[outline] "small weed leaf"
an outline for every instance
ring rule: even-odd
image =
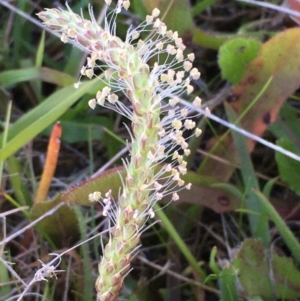
[[[282,154],[278,152],[276,152],[275,156],[277,163],[277,164],[281,179],[296,193],[300,196],[300,189],[299,185],[300,181],[300,176],[299,172],[300,168],[300,162],[293,159]],[[292,140],[288,140],[284,138],[279,139],[276,144],[281,147],[294,153],[299,153],[299,150],[295,144]]]
[[[230,40],[225,43],[220,47],[219,54],[219,58],[218,62],[221,69],[222,75],[223,78],[230,81],[233,84],[238,84],[242,78],[246,68],[247,64],[257,57],[261,46],[261,42],[259,40],[251,38],[238,37]]]
[[[238,277],[241,284],[248,296],[256,296],[258,295],[264,298],[280,298],[281,300],[294,298],[298,298],[300,295],[300,286],[299,281],[300,277],[300,273],[295,266],[291,258],[277,256],[273,251],[265,249],[262,242],[260,240],[250,239],[243,242],[238,254],[234,260],[233,265],[238,271]]]

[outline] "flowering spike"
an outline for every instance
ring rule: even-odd
[[[116,36],[116,17],[123,9],[128,9],[130,4],[129,0],[118,0],[116,8],[110,12],[103,28],[97,24],[91,8],[89,8],[91,22],[72,12],[70,8],[65,11],[57,9],[48,9],[38,14],[48,27],[61,33],[62,42],[71,41],[88,53],[87,63],[81,70],[81,75],[90,79],[94,77],[98,68],[105,73],[101,80],[107,85],[87,103],[93,110],[97,104],[110,108],[130,119],[132,123],[130,161],[124,161],[127,174],[117,203],[113,202],[110,191],[102,198],[100,192],[94,192],[88,196],[90,201],[99,201],[103,207],[103,215],[108,217],[114,226],[110,234],[110,239],[103,252],[103,256],[99,264],[99,276],[96,282],[97,300],[111,301],[116,299],[122,287],[124,278],[129,271],[131,258],[137,252],[140,236],[144,229],[147,219],[154,217],[153,205],[167,195],[172,195],[172,200],[176,201],[180,198],[177,192],[183,189],[190,189],[190,185],[180,178],[187,172],[186,163],[183,157],[190,155],[184,132],[195,128],[195,122],[186,118],[190,112],[179,105],[179,97],[185,92],[189,94],[193,92],[192,80],[197,80],[201,74],[192,64],[195,58],[194,54],[184,55],[185,46],[178,33],[171,30],[158,18],[160,11],[156,8],[140,25],[133,29],[129,29],[124,42]],[[154,57],[167,53],[168,60],[149,65],[148,61]],[[152,26],[152,37],[145,41],[137,40],[143,31],[149,31],[148,26]],[[123,92],[129,99],[131,106],[125,105],[117,96],[117,92]],[[172,159],[172,163],[164,165],[158,173],[156,167],[167,158]],[[201,105],[201,99],[197,96],[193,103],[198,109]],[[202,130],[196,129],[194,135],[200,135]],[[109,6],[112,0],[105,0]],[[80,87],[77,82],[74,87]]]

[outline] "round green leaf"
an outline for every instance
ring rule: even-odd
[[[219,52],[219,58],[218,62],[221,69],[222,74],[222,78],[228,80],[233,84],[237,84],[241,80],[244,73],[245,68],[247,64],[257,57],[261,46],[261,42],[253,38],[249,38],[239,37],[240,38],[235,38],[228,41],[221,46]]]

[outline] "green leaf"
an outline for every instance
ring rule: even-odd
[[[214,246],[211,251],[209,263],[209,265],[212,271],[217,275],[220,273],[220,270],[216,262],[217,248],[218,247]]]
[[[46,217],[38,223],[38,228],[58,246],[61,246],[63,241],[66,240],[74,242],[78,238],[79,234],[78,221],[77,217],[73,209],[66,205],[64,205],[61,207],[51,215]],[[36,204],[32,207],[31,214],[31,219],[37,219],[42,215],[48,212],[56,206],[61,203],[61,193],[52,200]]]
[[[213,5],[218,0],[201,0],[193,6],[192,10],[192,14],[193,16],[197,16],[198,15],[204,11],[209,7]]]
[[[269,226],[266,217],[266,213],[259,199],[256,194],[252,191],[253,187],[259,190],[259,185],[255,173],[248,149],[247,148],[246,138],[239,133],[233,131],[232,134],[233,140],[239,157],[240,163],[240,168],[242,175],[243,181],[247,192],[247,196],[245,200],[245,205],[248,210],[259,213],[259,216],[251,214],[249,216],[250,226],[252,234],[255,238],[262,238],[266,247],[270,244]],[[225,105],[226,112],[228,119],[231,123],[239,125],[237,117],[235,113],[229,105]]]
[[[297,239],[293,233],[286,224],[284,220],[281,217],[276,210],[265,196],[261,192],[254,189],[254,193],[258,196],[269,217],[274,223],[278,231],[297,262],[298,263],[300,263],[300,244]]]
[[[279,139],[282,138],[286,138],[288,137],[294,141],[300,144],[300,130],[298,116],[298,110],[290,105],[288,102],[284,103],[276,120],[273,124],[270,125],[268,129]]]
[[[24,168],[20,163],[14,156],[10,156],[6,161],[6,166],[9,173],[9,180],[12,186],[16,199],[17,200],[19,204],[23,206],[28,205],[28,206],[32,204],[32,199],[30,195],[28,187],[24,184],[24,182],[22,178],[22,168]]]
[[[31,80],[40,80],[51,83],[56,84],[60,86],[66,86],[70,85],[76,81],[75,78],[65,73],[59,71],[44,67],[38,68],[32,67],[34,68],[30,68],[11,70],[5,71],[0,74],[0,85],[6,88],[18,83]]]
[[[221,46],[219,50],[219,58],[218,62],[221,69],[223,79],[229,80],[232,84],[236,84],[240,82],[244,73],[246,65],[258,56],[259,51],[262,43],[258,40],[251,38],[237,37],[239,38],[234,38],[228,41]]]
[[[231,89],[232,102],[230,102],[231,107],[235,110],[237,116],[243,116],[245,111],[248,113],[241,119],[241,127],[245,130],[261,137],[269,125],[274,122],[282,105],[291,94],[299,88],[300,68],[300,58],[299,54],[300,50],[300,28],[297,27],[286,30],[275,36],[267,42],[262,45],[259,56],[248,64],[243,77],[239,84]],[[232,148],[232,143],[231,139],[218,137],[215,144],[210,149],[211,156],[206,156],[197,172],[217,178],[221,181],[226,182],[231,177],[236,165],[239,162],[236,149]],[[213,159],[213,156],[224,157],[228,159],[232,164],[226,165]],[[247,142],[249,153],[253,150],[255,143],[249,138]]]
[[[220,301],[237,301],[239,300],[237,292],[236,283],[236,274],[235,269],[231,266],[227,267],[224,267],[220,273],[219,276],[219,283],[221,295],[220,296]]]
[[[15,122],[9,131],[8,140],[7,144],[3,148],[0,153],[0,161],[4,160],[27,143],[47,127],[54,122],[63,114],[81,97],[85,94],[96,89],[99,85],[99,81],[97,78],[93,80],[85,83],[77,90],[73,87],[73,85],[62,89],[54,93],[48,98],[21,118]],[[0,141],[2,138],[0,135]]]
[[[70,205],[81,205],[90,206],[91,204],[88,198],[88,195],[96,191],[100,191],[103,196],[107,191],[111,189],[112,193],[112,198],[116,200],[118,199],[119,190],[122,186],[122,182],[121,178],[125,179],[126,171],[123,166],[118,168],[114,168],[102,173],[101,175],[96,178],[90,179],[75,187],[68,191],[62,195],[62,201]]]
[[[249,239],[243,242],[238,254],[233,262],[233,266],[237,269],[240,282],[247,295],[251,297],[259,295],[264,298],[275,298],[285,299],[298,298],[300,295],[300,286],[299,281],[300,277],[300,273],[295,266],[291,258],[280,257],[273,252],[265,248],[260,240]]]
[[[299,195],[300,195],[300,185],[299,187],[300,179],[300,172],[299,174],[300,166],[300,162],[293,159],[281,153],[277,152],[276,151],[275,156],[275,157],[281,179],[294,191]],[[296,154],[300,154],[300,152],[298,148],[293,141],[283,138],[279,139],[281,140],[277,140],[276,144],[279,146],[283,147],[283,148]]]
[[[90,115],[90,116],[79,114],[73,109],[69,109],[60,119],[60,122],[63,130],[61,139],[66,142],[71,143],[86,141],[90,139],[94,141],[96,140],[98,141],[103,139],[103,127],[108,127],[112,128],[113,124],[110,120],[105,117],[96,116]],[[51,132],[51,127],[49,127],[42,133],[49,136]]]

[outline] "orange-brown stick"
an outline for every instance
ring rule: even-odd
[[[62,131],[62,127],[58,121],[53,127],[48,146],[46,159],[43,172],[38,190],[35,199],[35,203],[39,203],[44,201],[46,200],[50,185],[57,165],[58,155],[59,155],[60,143],[60,139]]]

